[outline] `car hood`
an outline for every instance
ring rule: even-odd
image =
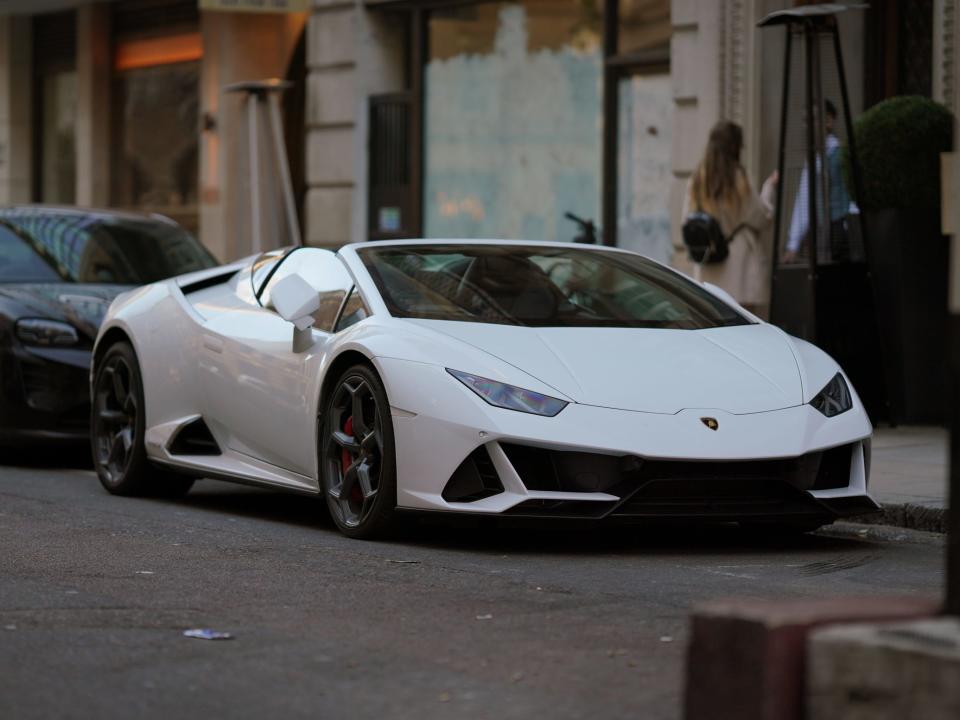
[[[0,299],[12,300],[19,308],[19,317],[30,317],[47,318],[69,322],[92,339],[96,334],[108,308],[113,299],[122,293],[130,290],[131,286],[119,285],[75,284],[65,283],[9,284],[0,285]]]
[[[619,409],[670,414],[689,408],[716,409],[736,414],[763,412],[801,405],[803,401],[800,372],[787,336],[775,326],[757,324],[701,330],[602,328],[536,328],[475,323],[415,320],[411,321],[474,346],[524,371],[578,403]]]

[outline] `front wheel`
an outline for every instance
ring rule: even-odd
[[[136,354],[127,342],[118,342],[110,347],[97,367],[94,384],[91,424],[92,455],[95,469],[103,487],[112,494],[133,496],[138,495],[178,496],[187,493],[194,479],[160,471],[148,461],[144,444],[145,422],[143,386]]]
[[[330,513],[339,530],[348,537],[368,539],[385,535],[393,526],[396,503],[396,477],[394,439],[390,408],[382,382],[371,367],[359,364],[349,368],[336,379],[321,411],[318,420],[318,461],[321,488],[326,498]]]

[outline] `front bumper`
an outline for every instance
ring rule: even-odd
[[[708,517],[728,519],[769,519],[802,516],[830,519],[878,511],[879,507],[867,493],[871,426],[859,402],[849,411],[829,420],[807,405],[739,416],[714,409],[688,409],[672,415],[637,412],[572,404],[552,419],[491,407],[447,375],[442,367],[378,358],[392,406],[397,458],[398,507],[409,509],[548,517]],[[713,431],[701,419],[714,418],[719,426]]]

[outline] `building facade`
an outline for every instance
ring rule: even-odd
[[[73,0],[6,0],[0,3],[0,204],[34,202],[127,208],[169,215],[193,231],[223,260],[239,256],[249,247],[247,214],[249,183],[244,98],[222,90],[231,83],[266,77],[303,78],[307,12],[265,13],[203,11],[198,0],[124,0],[116,2]],[[289,133],[294,156],[303,157],[303,129]],[[296,92],[289,94],[290,115],[303,128]]]
[[[224,261],[250,252],[251,143],[244,96],[223,92],[230,83],[272,77],[291,80],[284,100],[286,145],[304,237],[309,244],[327,246],[388,237],[518,237],[570,241],[582,230],[566,213],[595,221],[603,240],[684,266],[679,247],[680,208],[688,176],[700,158],[711,124],[724,117],[745,128],[745,166],[757,185],[776,165],[783,44],[782,32],[756,28],[759,18],[794,3],[784,0],[455,0],[1,0],[0,5],[0,203],[47,202],[134,208],[168,214],[190,227]],[[956,0],[877,0],[868,11],[845,12],[840,20],[853,115],[888,95],[924,93],[959,111]],[[290,235],[268,212],[265,222],[270,244],[285,245]],[[263,170],[265,204],[276,198],[279,182],[276,173]]]

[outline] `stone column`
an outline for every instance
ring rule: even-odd
[[[32,57],[31,18],[23,16],[0,16],[0,204],[23,203],[32,200],[33,163],[32,152],[31,113],[33,103],[32,90]]]
[[[76,204],[83,206],[108,206],[110,202],[110,155],[111,147],[110,122],[110,89],[112,72],[109,4],[104,3],[83,4],[77,8],[77,109],[75,130],[76,134]]]
[[[362,12],[352,0],[315,0],[313,13],[308,21],[307,52],[308,68],[306,122],[307,129],[306,158],[305,240],[308,244],[322,246],[338,246],[353,241],[353,209],[357,159],[355,153],[356,122],[358,113],[357,68],[358,16]]]

